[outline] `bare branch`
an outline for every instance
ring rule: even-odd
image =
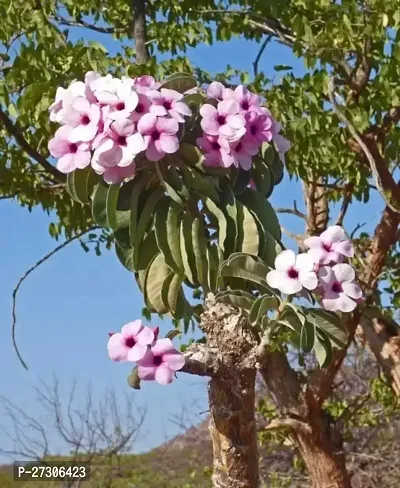
[[[119,28],[115,27],[104,27],[98,26],[94,24],[89,23],[82,19],[68,19],[58,14],[54,16],[54,20],[58,22],[61,25],[69,26],[74,27],[81,27],[86,28],[92,30],[96,32],[108,34],[123,33],[128,31],[129,25],[124,26]]]
[[[98,227],[93,227],[74,236],[58,246],[39,260],[22,275],[13,291],[12,296],[12,339],[14,348],[21,363],[25,369],[29,369],[22,358],[17,345],[16,342],[15,332],[17,319],[16,314],[16,302],[17,294],[22,284],[27,277],[36,269],[55,254],[72,242],[81,238],[85,234],[94,230],[98,229]]]
[[[253,64],[253,69],[255,78],[258,74],[258,65],[263,54],[268,44],[272,39],[272,35],[268,35],[262,44]]]
[[[5,127],[8,132],[28,155],[44,168],[44,169],[58,180],[62,182],[66,181],[66,176],[49,163],[46,158],[42,155],[28,143],[19,127],[3,112],[0,107],[0,123]]]
[[[278,418],[276,419],[272,419],[264,429],[265,430],[272,430],[289,428],[290,429],[304,432],[306,434],[311,434],[312,430],[309,425],[302,421],[296,419],[290,418]]]
[[[340,211],[336,220],[335,225],[337,225],[342,226],[344,218],[347,212],[352,199],[352,193],[354,185],[352,183],[348,183],[345,187],[345,191]]]
[[[385,201],[387,206],[394,212],[400,213],[400,187],[394,180],[382,157],[379,152],[379,149],[374,150],[375,155],[373,155],[370,149],[364,141],[362,136],[344,114],[339,107],[335,99],[335,84],[334,79],[331,79],[329,86],[329,97],[335,112],[339,118],[346,126],[363,152],[369,163],[378,190]]]
[[[307,216],[302,212],[297,209],[296,202],[293,209],[289,208],[276,208],[275,211],[276,213],[280,213],[291,214],[303,219],[306,220]]]

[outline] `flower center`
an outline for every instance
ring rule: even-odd
[[[170,101],[165,100],[163,104],[163,107],[167,110],[171,110],[172,106],[172,102]]]
[[[125,103],[123,102],[119,102],[115,105],[115,109],[119,111],[124,110],[125,108]]]
[[[235,150],[237,152],[241,152],[242,150],[242,143],[240,142],[236,145]]]
[[[159,131],[158,130],[154,130],[151,135],[152,140],[154,141],[159,140],[161,135]]]
[[[290,268],[288,271],[288,277],[292,279],[298,279],[299,274],[297,270],[294,268]]]
[[[88,115],[86,114],[82,116],[81,120],[81,124],[84,125],[88,125],[90,123],[90,119]]]
[[[74,143],[70,143],[69,146],[69,152],[72,153],[76,153],[78,148],[76,144]]]
[[[244,100],[241,104],[242,109],[244,110],[248,110],[250,106],[248,101],[246,100]]]
[[[323,247],[323,249],[327,252],[331,252],[331,246],[329,244],[325,244],[324,242]]]
[[[162,357],[160,356],[154,356],[153,362],[155,366],[160,366],[162,362]]]
[[[226,122],[226,117],[222,115],[218,115],[217,120],[218,124],[220,125],[224,125]]]
[[[220,145],[219,143],[215,141],[216,142],[212,142],[211,144],[211,148],[216,151],[220,149]]]
[[[117,140],[117,144],[121,146],[125,146],[126,144],[126,137],[124,136],[118,136]]]
[[[256,135],[257,131],[257,126],[255,125],[251,125],[250,128],[250,132],[252,135]]]
[[[135,338],[132,335],[131,337],[127,337],[125,340],[125,346],[129,348],[133,348],[135,346],[136,342]]]
[[[338,293],[342,292],[342,288],[341,283],[337,282],[334,282],[332,285],[332,290],[334,293]]]
[[[139,102],[136,108],[136,112],[139,113],[143,113],[144,109],[144,106],[140,103]]]

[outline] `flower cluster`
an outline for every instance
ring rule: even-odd
[[[217,101],[217,105],[205,104],[200,108],[201,124],[203,135],[197,139],[197,144],[205,156],[204,164],[214,167],[227,167],[234,166],[249,170],[252,164],[252,157],[258,153],[263,143],[274,141],[282,161],[284,162],[284,156],[290,147],[289,142],[279,134],[281,127],[273,118],[269,110],[261,106],[262,101],[259,96],[251,92],[243,85],[239,85],[233,90],[218,82],[212,82],[207,90],[207,95]]]
[[[103,76],[90,71],[85,77],[85,82],[75,81],[66,89],[58,88],[56,95],[56,99],[50,108],[50,120],[62,124],[48,144],[51,155],[58,159],[57,168],[64,173],[68,173],[78,168],[84,168],[91,164],[95,172],[102,175],[107,183],[117,183],[135,174],[135,157],[144,151],[149,161],[158,161],[168,154],[175,153],[179,147],[178,133],[179,125],[185,121],[184,116],[191,116],[191,110],[182,100],[184,95],[176,91],[163,88],[150,76],[144,76],[133,79],[128,77],[116,78],[111,75]]]
[[[312,236],[303,242],[309,249],[307,253],[296,255],[292,250],[285,250],[275,258],[275,269],[270,271],[267,275],[267,281],[270,286],[288,295],[299,293],[303,288],[321,294],[321,302],[325,309],[333,311],[351,312],[362,299],[362,290],[355,281],[355,271],[349,264],[343,263],[344,259],[352,257],[354,252],[351,242],[347,240],[343,229],[339,226],[331,226],[319,236]]]
[[[172,382],[176,371],[180,370],[185,364],[184,356],[180,352],[174,348],[172,341],[168,338],[158,339],[159,328],[145,327],[140,320],[136,320],[123,326],[120,333],[109,333],[110,337],[108,343],[108,354],[111,359],[115,361],[129,361],[136,362],[138,369],[138,375],[141,380],[148,381],[154,380],[163,385],[166,385]]]

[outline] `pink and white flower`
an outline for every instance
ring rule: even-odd
[[[344,231],[342,227],[336,225],[328,227],[320,236],[312,236],[306,239],[304,243],[309,249],[308,253],[313,259],[316,264],[326,265],[332,262],[337,263],[342,262],[344,257],[353,257],[354,251],[351,241],[347,239]]]
[[[94,92],[100,104],[107,106],[106,117],[112,120],[127,119],[135,109],[139,101],[138,95],[133,88],[133,80],[129,78],[122,79],[124,80],[114,79],[110,84],[110,86],[103,87],[103,90],[98,90]]]
[[[122,167],[118,166],[104,168],[100,166],[93,167],[97,174],[102,174],[105,182],[109,184],[115,184],[120,183],[126,179],[131,177],[135,174],[136,168],[135,162],[130,165]]]
[[[211,167],[228,167],[234,164],[234,160],[230,153],[230,147],[228,142],[225,138],[216,136],[210,136],[205,134],[196,140],[196,144],[201,150],[204,154],[204,164]]]
[[[120,333],[115,333],[110,336],[108,343],[108,353],[110,358],[115,361],[139,361],[145,357],[150,345],[153,343],[155,338],[153,330],[149,327],[143,326],[141,320],[136,320],[123,326]]]
[[[138,93],[145,93],[150,90],[157,90],[160,84],[156,82],[154,78],[148,75],[144,75],[133,79],[133,85],[135,89]]]
[[[260,146],[263,142],[267,142],[271,141],[273,136],[271,128],[272,128],[272,119],[267,114],[263,113],[261,114],[255,111],[251,111],[246,114],[246,135],[254,144],[258,144]]]
[[[87,98],[81,96],[74,99],[69,107],[65,111],[65,121],[72,129],[69,134],[69,140],[72,142],[91,142],[97,134],[101,115],[100,107],[96,104],[91,104]]]
[[[138,375],[141,380],[148,381],[155,380],[162,385],[166,385],[172,382],[176,371],[181,370],[185,363],[185,358],[179,351],[175,349],[171,340],[167,338],[156,340],[156,343],[149,349],[144,357],[137,362],[138,366]]]
[[[179,124],[175,119],[169,118],[159,118],[150,113],[145,115],[139,120],[137,128],[139,132],[143,135],[146,152],[146,156],[149,161],[159,161],[167,154],[173,154],[179,149],[179,141],[176,135],[179,129]]]
[[[325,309],[331,311],[335,311],[350,312],[355,309],[362,296],[362,291],[358,284],[354,283],[355,275],[354,269],[348,264],[340,263],[332,267],[324,266],[319,270],[318,275],[323,292],[322,303]]]
[[[146,96],[150,98],[152,102],[150,109],[150,113],[160,117],[169,115],[171,117],[181,123],[185,122],[184,116],[190,116],[192,112],[186,103],[182,101],[184,95],[174,90],[162,88],[160,91],[152,90],[146,92]]]
[[[138,122],[142,116],[150,112],[150,108],[152,104],[151,100],[144,94],[142,93],[138,93],[138,102],[135,108],[129,116],[129,119],[133,121],[134,122]]]
[[[275,144],[278,151],[279,157],[283,164],[285,164],[285,158],[286,152],[288,152],[291,147],[290,142],[279,133],[281,129],[281,124],[272,118],[273,123],[271,128],[273,141]]]
[[[300,292],[303,287],[309,290],[313,290],[317,287],[318,283],[316,274],[313,270],[314,264],[312,259],[309,255],[305,254],[296,255],[292,250],[285,250],[278,255],[275,260],[275,270],[271,270],[267,275],[267,283],[273,288],[278,289],[282,292],[288,295],[294,294]]]
[[[233,92],[233,98],[238,101],[239,105],[239,113],[245,114],[250,111],[259,112],[262,100],[259,96],[255,94],[250,91],[242,85],[238,85]]]
[[[230,146],[230,153],[233,158],[234,164],[237,168],[239,166],[245,170],[250,170],[252,163],[252,158],[259,150],[259,146],[257,145],[251,140],[244,136],[240,140],[232,142]]]
[[[48,148],[52,157],[59,158],[57,162],[57,168],[63,173],[68,173],[73,171],[76,169],[82,169],[86,167],[90,164],[91,156],[89,143],[74,143],[70,141],[70,136],[71,128],[67,126],[62,126],[55,132],[55,137],[50,140],[48,144]]]
[[[234,92],[230,89],[225,87],[222,83],[215,81],[211,83],[207,89],[206,93],[210,98],[214,98],[220,101],[232,98]]]
[[[137,155],[146,148],[143,137],[140,133],[135,131],[135,127],[133,122],[126,119],[113,122],[105,133],[105,136],[98,145],[93,154],[92,165],[96,172],[103,174],[105,169],[117,166],[122,167],[130,166]]]
[[[200,109],[200,113],[202,117],[201,126],[204,132],[209,135],[221,136],[231,140],[239,139],[245,132],[245,119],[243,115],[239,114],[239,104],[236,100],[230,99],[219,102],[217,108],[210,104],[204,104]]]

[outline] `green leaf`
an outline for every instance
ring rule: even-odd
[[[317,330],[316,337],[315,335],[314,349],[317,359],[321,367],[325,367],[329,365],[332,360],[333,354],[331,343],[329,339],[326,334],[324,334],[322,330]]]
[[[168,309],[164,304],[162,300],[162,293],[163,283],[171,271],[165,262],[162,254],[158,253],[150,263],[146,271],[144,283],[144,297],[146,305],[150,310],[161,314],[168,313]]]
[[[127,379],[128,385],[132,388],[138,390],[140,389],[140,385],[141,381],[138,375],[138,367],[136,366],[129,375]]]
[[[109,226],[112,230],[116,230],[118,227],[116,212],[118,197],[121,185],[119,184],[110,184],[107,194],[106,207],[107,221],[108,219]]]
[[[268,267],[261,259],[242,253],[234,253],[227,260],[222,263],[218,274],[223,277],[233,277],[251,281],[259,285],[272,295],[277,295],[268,285],[266,281],[266,276],[269,271]]]
[[[335,346],[341,348],[345,346],[347,342],[348,336],[345,328],[342,324],[339,317],[335,314],[331,312],[325,310],[319,309],[304,309],[307,313],[307,320],[313,323],[318,330],[322,330],[324,333]]]
[[[109,226],[106,208],[107,197],[109,186],[105,183],[102,180],[96,187],[94,191],[92,206],[92,216],[98,226],[108,228]]]
[[[144,286],[144,282],[147,269],[150,263],[159,251],[156,240],[154,229],[148,233],[142,242],[140,246],[139,259],[135,276],[137,282],[141,291],[143,292]],[[132,261],[133,259],[133,249],[132,251]]]
[[[106,205],[108,222],[111,228],[114,232],[124,228],[129,227],[131,219],[131,206],[133,183],[133,179],[124,185],[117,184],[110,185],[107,197],[107,203]]]
[[[230,290],[228,291],[224,291],[220,292],[215,295],[215,299],[220,302],[233,306],[233,307],[243,309],[249,311],[253,305],[255,298],[251,294],[246,292],[242,290]]]
[[[166,78],[162,84],[159,89],[165,88],[175,90],[182,93],[196,87],[197,85],[197,81],[192,75],[184,73],[174,73],[174,74]]]
[[[276,71],[284,71],[293,70],[293,67],[286,65],[274,65],[273,68]]]
[[[179,230],[182,207],[168,197],[164,197],[158,202],[155,213],[155,228],[157,243],[160,250],[163,254],[165,260],[169,267],[179,274],[183,271],[183,266],[180,245]]]
[[[130,236],[132,247],[135,245],[135,241],[139,217],[139,200],[144,190],[150,179],[150,175],[145,173],[140,173],[133,179],[132,188],[131,208],[130,227]]]
[[[177,203],[182,206],[189,197],[189,192],[182,179],[177,172],[176,168],[173,166],[169,167],[165,172],[161,171],[160,166],[157,166],[160,180],[169,196]]]
[[[207,243],[204,231],[204,223],[202,218],[195,217],[193,221],[192,228],[192,233],[193,251],[195,259],[196,273],[198,281],[205,291],[208,291],[208,284],[207,280],[208,272],[207,266],[208,267],[206,250],[207,248]]]
[[[264,164],[264,162],[260,162],[257,166],[252,169],[252,178],[255,184],[257,191],[261,193],[267,199],[272,193],[274,186],[274,179],[271,171],[269,167]]]
[[[172,329],[174,330],[170,330],[165,336],[167,338],[171,340],[172,340],[176,337],[180,335],[181,335],[181,331],[178,329]]]
[[[250,183],[251,175],[250,171],[248,171],[244,170],[240,167],[236,173],[235,183],[234,181],[233,190],[234,194],[237,195],[241,193]]]
[[[300,338],[300,346],[304,353],[309,353],[312,349],[314,347],[315,337],[315,325],[311,322],[306,321],[304,325],[302,326]]]
[[[164,305],[169,309],[174,318],[179,319],[183,317],[185,310],[185,302],[186,300],[184,296],[183,290],[181,286],[186,276],[182,275],[178,275],[172,272],[172,277],[164,282],[162,292],[162,297]]]
[[[126,269],[130,271],[134,271],[133,260],[133,249],[131,248],[125,249],[116,244],[115,249],[117,256],[119,260]]]
[[[84,204],[90,204],[90,199],[91,193],[88,192],[88,180],[91,175],[95,175],[93,170],[90,166],[83,169],[77,169],[72,172],[67,174],[67,189],[72,198],[79,203]],[[97,182],[99,180],[96,178]]]
[[[219,198],[217,190],[210,177],[201,175],[200,173],[193,168],[186,166],[182,166],[181,169],[186,186],[192,189],[194,193],[203,198],[208,197],[215,202],[219,202]]]
[[[251,324],[255,325],[261,321],[261,320],[266,314],[268,310],[277,310],[279,306],[279,300],[274,296],[264,295],[258,298],[257,298],[252,307],[250,311],[249,318]]]
[[[164,193],[163,189],[159,187],[152,191],[148,197],[144,205],[143,209],[139,218],[135,240],[133,256],[133,261],[136,270],[138,265],[140,245],[149,226],[152,222],[151,221],[155,208],[158,202]]]
[[[210,244],[206,249],[208,266],[207,264],[208,276],[207,275],[208,283],[208,287],[211,292],[215,292],[218,286],[218,273],[220,262],[220,260],[217,246],[214,244]]]
[[[197,276],[196,263],[193,246],[192,236],[192,232],[193,218],[188,215],[184,215],[181,222],[180,231],[180,245],[181,249],[183,266],[187,279],[193,286],[197,287],[199,284]]]
[[[226,217],[223,212],[210,198],[205,198],[205,204],[209,212],[217,219],[218,223],[218,244],[221,250],[225,252],[225,243],[227,240],[227,222]]]
[[[237,248],[244,253],[255,255],[258,255],[262,248],[264,247],[262,243],[264,238],[255,217],[253,215],[239,200],[236,200],[237,212],[237,217],[238,241]]]

